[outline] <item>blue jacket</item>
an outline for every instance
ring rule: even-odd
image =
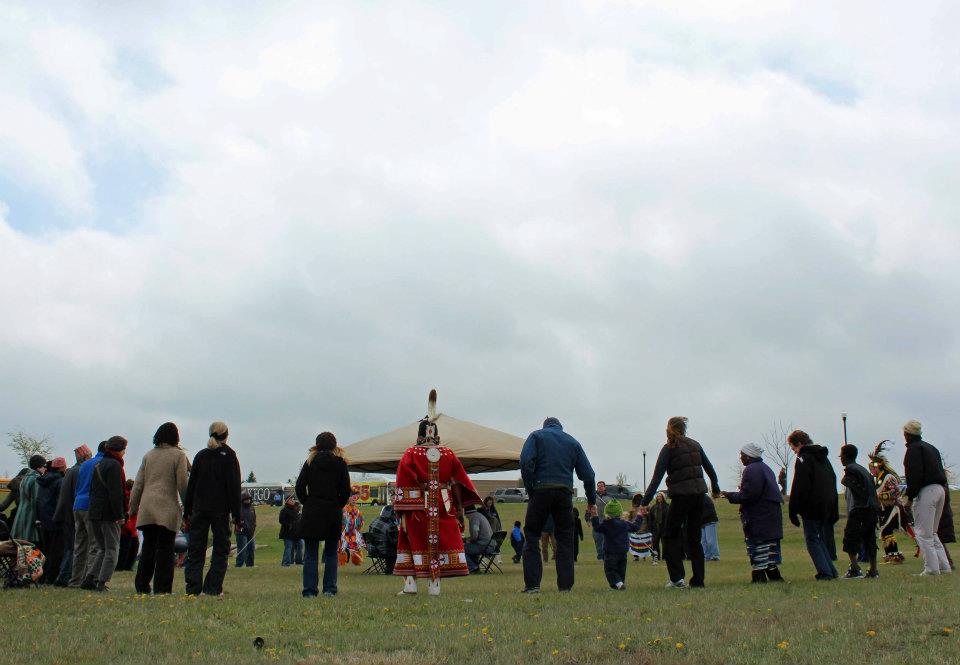
[[[89,510],[90,498],[90,490],[95,466],[99,461],[103,459],[103,453],[99,452],[92,458],[83,463],[79,469],[76,487],[76,492],[72,510],[79,511],[85,511]]]
[[[595,474],[580,443],[574,438],[564,432],[559,421],[554,418],[548,418],[544,427],[531,433],[527,438],[522,449],[520,459],[520,469],[524,485],[529,493],[539,488],[562,487],[573,489],[573,472],[583,482],[588,502],[591,506],[596,502]]]
[[[512,541],[513,540],[519,543],[524,541],[524,537],[520,527],[514,526],[511,532]]]
[[[639,514],[633,522],[629,522],[617,517],[601,520],[597,517],[591,517],[594,532],[604,534],[603,551],[604,555],[617,556],[625,556],[629,547],[629,533],[640,531],[644,520]]]

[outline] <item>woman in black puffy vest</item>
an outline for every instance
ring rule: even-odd
[[[653,498],[665,474],[667,493],[671,500],[670,508],[663,526],[662,540],[669,578],[667,588],[683,588],[687,586],[683,561],[685,545],[689,554],[693,571],[689,583],[690,587],[703,587],[705,582],[704,575],[704,557],[701,542],[701,530],[703,498],[707,488],[703,475],[705,470],[709,477],[714,497],[721,495],[716,473],[700,444],[686,436],[687,417],[673,417],[668,420],[666,431],[667,442],[660,451],[651,481],[643,497],[642,505],[647,506]]]

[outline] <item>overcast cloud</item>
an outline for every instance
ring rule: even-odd
[[[344,3],[340,9],[291,4],[166,5],[152,8],[5,3],[0,9],[0,418],[0,429],[50,434],[60,454],[119,432],[129,437],[137,463],[160,422],[173,419],[191,453],[203,446],[211,420],[227,421],[244,470],[268,481],[292,477],[318,430],[332,429],[344,445],[410,422],[424,414],[427,390],[437,386],[445,413],[524,436],[552,414],[583,442],[601,477],[642,478],[641,450],[655,457],[667,417],[683,414],[729,484],[738,448],[780,420],[804,428],[834,451],[842,440],[839,413],[849,411],[852,442],[866,445],[890,437],[900,466],[902,422],[918,417],[928,438],[957,461],[960,390],[960,46],[956,3],[699,2],[595,2],[539,4]],[[0,470],[15,471],[19,463],[3,448]]]

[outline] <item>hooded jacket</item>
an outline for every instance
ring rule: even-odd
[[[783,534],[781,505],[783,500],[778,483],[771,468],[760,459],[752,459],[743,469],[739,491],[724,494],[730,503],[740,505],[740,515],[745,537],[757,541],[782,540]]]
[[[38,488],[37,505],[37,519],[41,524],[42,529],[48,531],[56,531],[61,529],[61,524],[54,519],[64,476],[62,472],[55,470],[51,470],[37,479]]]
[[[789,513],[791,522],[797,524],[800,516],[805,519],[835,523],[839,518],[839,497],[836,486],[836,475],[829,461],[827,448],[816,444],[809,444],[798,450],[789,500]]]
[[[583,483],[588,504],[593,505],[596,501],[595,474],[580,443],[573,437],[563,431],[561,423],[554,418],[549,418],[542,429],[532,432],[527,438],[522,448],[520,458],[520,469],[524,485],[529,494],[538,489],[555,488],[569,488],[572,492],[574,472]]]
[[[304,503],[300,528],[300,537],[306,539],[328,540],[340,536],[343,516],[343,508],[347,503],[352,492],[349,474],[344,460],[329,451],[313,451],[301,469],[296,484],[296,495]]]
[[[253,538],[255,534],[257,525],[257,520],[255,507],[252,503],[252,497],[249,492],[243,491],[241,495],[240,523],[237,528],[237,533],[246,535],[248,537]],[[246,503],[249,499],[250,503]]]
[[[184,512],[188,517],[194,512],[217,514],[230,514],[237,523],[240,519],[241,474],[238,459],[233,449],[225,443],[207,447],[197,453],[194,459],[183,503]]]

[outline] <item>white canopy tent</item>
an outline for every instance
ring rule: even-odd
[[[516,436],[439,413],[435,420],[442,445],[451,449],[460,459],[468,473],[476,473],[515,470],[519,468],[520,453],[524,440]],[[406,450],[417,442],[419,420],[393,431],[354,443],[343,449],[350,471],[395,473],[400,459]]]

